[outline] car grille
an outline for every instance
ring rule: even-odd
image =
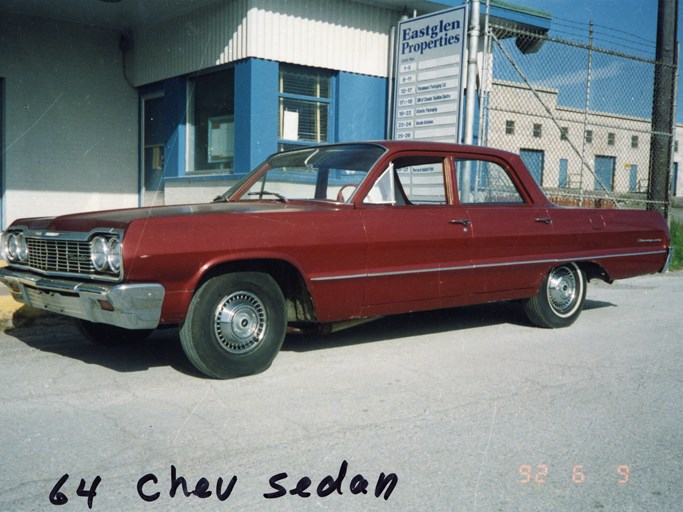
[[[29,251],[29,258],[26,265],[39,271],[50,272],[88,274],[94,274],[95,270],[90,257],[90,243],[86,241],[52,240],[46,239],[26,238]]]

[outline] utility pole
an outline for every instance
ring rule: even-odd
[[[676,73],[677,69],[676,52],[678,9],[678,0],[658,0],[657,38],[656,47],[656,61],[654,79],[654,89],[652,113],[652,133],[650,151],[650,162],[648,188],[648,209],[658,210],[666,217],[668,212],[670,175],[672,167],[672,152],[674,132],[674,114]]]
[[[480,0],[470,0],[469,25],[468,62],[467,74],[466,105],[464,136],[464,144],[473,144],[474,124],[474,116],[476,104],[477,92],[477,86],[478,64],[477,60],[480,31]]]

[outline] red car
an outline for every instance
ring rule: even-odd
[[[43,309],[79,318],[83,333],[101,344],[140,340],[160,325],[179,325],[182,347],[195,368],[211,377],[223,378],[260,372],[268,368],[281,347],[288,325],[305,328],[406,312],[506,300],[521,300],[530,321],[542,327],[565,327],[574,322],[582,310],[588,281],[595,278],[607,281],[666,270],[672,252],[667,224],[659,213],[649,211],[576,209],[556,207],[545,197],[517,155],[488,148],[442,144],[393,141],[316,146],[272,155],[265,163],[211,203],[122,210],[17,220],[3,233],[3,252],[10,266],[0,270],[0,277],[18,301]]]

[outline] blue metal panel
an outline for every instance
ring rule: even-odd
[[[558,186],[561,188],[566,188],[569,186],[568,179],[568,159],[560,159],[559,168],[559,177]]]
[[[339,72],[338,77],[336,95],[336,121],[335,125],[336,141],[349,141],[358,140],[381,139],[385,137],[386,100],[386,79],[343,72]]]
[[[677,193],[678,170],[678,162],[674,162],[673,164],[671,180],[671,195],[676,197]]]
[[[167,137],[164,152],[164,177],[171,177],[184,176],[186,172],[186,125],[187,121],[186,106],[187,102],[186,95],[186,82],[184,78],[172,78],[164,82],[164,111],[167,129]]]
[[[243,174],[249,172],[264,160],[269,155],[277,151],[278,125],[278,63],[260,59],[247,59],[236,63],[235,68],[235,152],[234,169],[236,174]]]
[[[520,156],[525,165],[538,185],[541,186],[543,183],[544,155],[544,151],[540,150],[524,149],[520,149]]]
[[[634,192],[636,191],[637,187],[637,172],[638,168],[637,165],[633,164],[630,166],[629,173],[629,191]]]
[[[614,173],[615,169],[616,161],[615,157],[609,156],[595,156],[595,166],[594,168],[596,177],[595,182],[595,189],[600,191],[604,190],[609,191],[613,190]]]

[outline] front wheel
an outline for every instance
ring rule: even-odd
[[[538,293],[524,304],[524,309],[531,322],[538,326],[546,328],[556,328],[569,326],[577,319],[583,308],[586,295],[586,278],[584,272],[574,263],[559,265],[552,269],[544,279],[542,286]]]
[[[222,379],[258,373],[267,369],[281,348],[286,332],[285,301],[281,290],[272,277],[266,274],[253,272],[244,272],[218,276],[206,281],[199,289],[191,301],[187,316],[180,330],[180,337],[183,350],[192,364],[201,372],[208,376]]]

